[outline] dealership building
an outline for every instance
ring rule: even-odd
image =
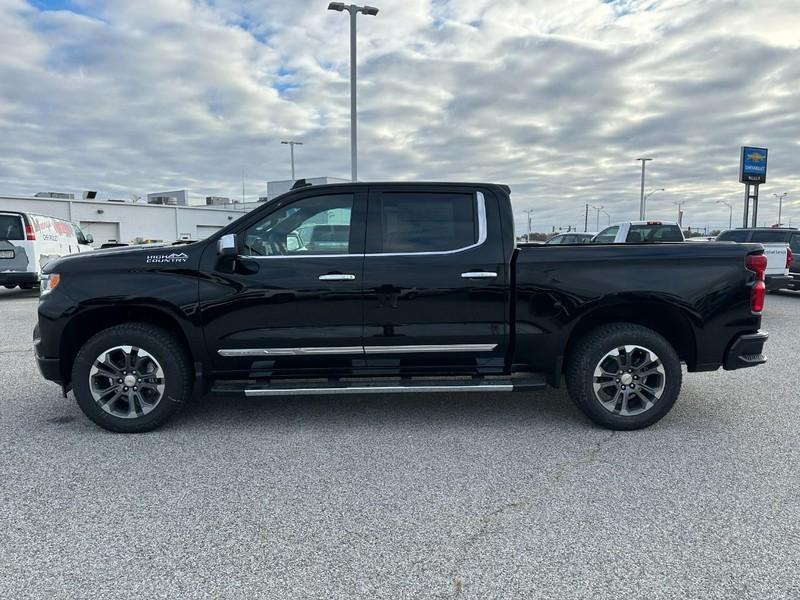
[[[68,193],[41,193],[34,196],[0,196],[0,211],[14,211],[47,215],[75,223],[86,233],[92,233],[95,246],[112,242],[135,243],[150,241],[200,240],[204,239],[268,199],[275,197],[291,188],[292,181],[268,182],[266,196],[259,198],[259,202],[242,202],[223,197],[213,196],[205,197],[205,204],[192,204],[190,194],[185,190],[149,193],[146,199],[139,198],[124,200],[97,200],[95,192],[84,192],[79,199]],[[306,180],[315,185],[345,181],[333,178],[321,177]]]

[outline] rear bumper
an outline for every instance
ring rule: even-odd
[[[32,272],[0,272],[0,285],[39,284],[39,277],[38,273]]]
[[[757,333],[740,335],[731,346],[726,355],[724,365],[724,370],[731,370],[755,366],[765,363],[767,359],[763,352],[763,347],[768,338],[768,333],[764,331],[758,331]]]
[[[784,289],[795,290],[800,290],[800,273],[790,273],[789,277],[789,281]]]
[[[788,275],[782,275],[778,276],[766,276],[765,281],[766,287],[768,291],[774,291],[782,289],[790,289],[790,285],[792,281],[792,277]]]

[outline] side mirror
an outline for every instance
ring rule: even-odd
[[[90,244],[94,243],[94,239],[92,234],[90,233],[84,235],[85,242],[86,244]]]
[[[238,253],[236,234],[227,234],[220,238],[217,243],[217,252],[220,257],[235,257]]]

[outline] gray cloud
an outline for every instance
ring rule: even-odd
[[[785,212],[800,224],[799,16],[794,0],[777,1],[759,5],[757,27],[748,17],[756,9],[742,0],[690,3],[677,0],[604,2],[577,0],[568,3],[472,0],[382,2],[378,17],[359,18],[360,173],[363,179],[489,180],[511,184],[520,229],[526,221],[521,210],[532,208],[537,229],[582,224],[584,203],[604,205],[615,221],[637,217],[640,174],[636,156],[652,155],[647,186],[668,188],[649,201],[651,218],[675,218],[675,201],[684,201],[688,224],[727,226],[727,209],[714,200],[741,202],[742,186],[735,181],[739,145],[748,143],[770,147],[769,183],[763,187],[761,214],[767,223],[778,217],[772,191],[790,191]],[[324,10],[328,2],[141,0],[75,0],[71,10],[46,11],[21,0],[0,0],[0,183],[3,193],[94,189],[115,197],[184,186],[199,194],[238,196],[242,168],[247,172],[249,195],[256,196],[268,180],[288,177],[288,152],[278,141],[290,136],[307,143],[296,154],[300,176],[349,175],[348,25],[345,16]]]

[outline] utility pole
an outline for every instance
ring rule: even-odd
[[[596,212],[596,229],[599,233],[600,228],[599,227],[599,219],[600,213],[604,208],[604,206],[597,207],[593,206],[592,207]]]
[[[357,137],[356,82],[356,18],[358,13],[373,16],[377,15],[379,11],[377,8],[369,6],[358,6],[354,4],[347,5],[342,2],[331,2],[328,6],[328,10],[338,11],[339,12],[348,11],[350,19],[350,85],[351,107],[351,178],[353,182],[357,182]]]
[[[602,212],[607,216],[608,220],[608,225],[610,226],[611,221],[611,217],[609,213],[607,211],[603,210]]]
[[[781,226],[782,210],[782,199],[788,195],[787,191],[782,193],[778,194],[773,192],[773,196],[777,197],[779,200],[779,206],[778,221],[777,223],[779,228]]]
[[[645,183],[645,170],[646,162],[654,159],[642,157],[635,160],[641,161],[641,182],[640,203],[639,220],[644,222],[645,218],[645,197],[644,193]]]
[[[588,219],[589,205],[587,202],[585,205],[585,217],[584,232],[588,232]]]
[[[288,145],[290,146],[291,173],[291,177],[292,181],[296,181],[295,174],[294,145],[303,145],[303,142],[288,140],[290,141],[281,141],[281,144]]]

